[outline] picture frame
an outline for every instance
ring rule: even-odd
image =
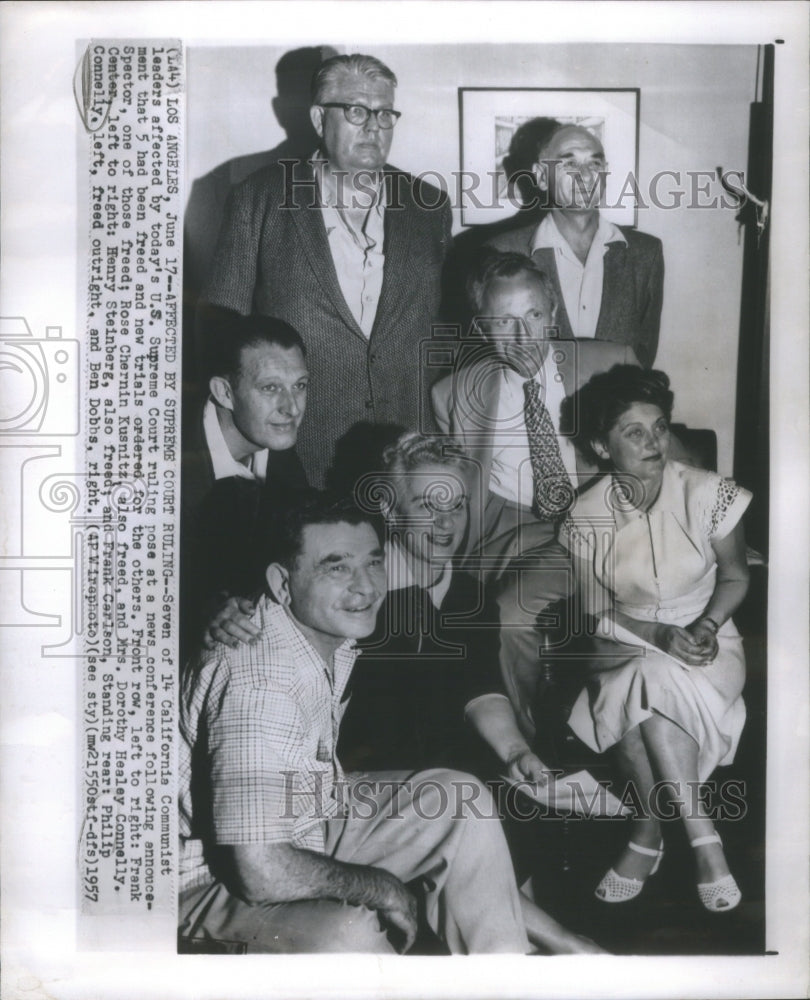
[[[463,176],[479,178],[479,188],[467,183],[461,195],[461,225],[470,226],[503,221],[521,208],[518,191],[509,190],[502,164],[512,137],[519,126],[535,117],[550,117],[567,124],[581,125],[594,133],[603,145],[609,167],[602,211],[605,218],[619,225],[636,226],[637,209],[634,193],[637,185],[638,169],[640,88],[554,88],[460,87],[459,93],[460,137],[460,165]]]

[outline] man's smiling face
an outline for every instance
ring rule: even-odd
[[[238,376],[232,380],[219,380],[227,384],[227,398],[224,404],[232,411],[233,424],[245,440],[256,447],[282,451],[295,445],[298,431],[306,405],[309,377],[304,357],[299,347],[285,348],[275,344],[261,343],[243,348]]]
[[[338,522],[307,525],[303,530],[301,549],[289,574],[289,609],[301,630],[317,650],[333,647],[346,638],[363,638],[374,630],[378,610],[386,593],[386,583],[384,557],[380,542],[373,528],[367,523],[353,524]]]
[[[549,191],[551,204],[560,209],[589,211],[599,207],[607,170],[607,165],[603,148],[594,135],[586,129],[578,126],[565,126],[554,133],[546,145],[533,169],[537,183],[541,190]]]

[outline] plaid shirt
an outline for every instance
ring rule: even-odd
[[[259,641],[232,649],[220,644],[191,664],[184,677],[181,706],[179,795],[181,855],[180,890],[190,889],[212,879],[204,859],[204,846],[284,842],[323,853],[323,820],[339,811],[342,773],[335,751],[344,705],[340,702],[358,653],[349,639],[334,653],[334,672],[325,664],[282,607],[263,596],[251,619],[262,629]]]

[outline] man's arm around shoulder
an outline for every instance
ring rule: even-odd
[[[236,883],[234,887],[236,894],[252,905],[324,899],[338,900],[377,911],[384,926],[400,934],[399,949],[404,952],[412,946],[416,932],[416,900],[397,878],[383,869],[345,863],[283,842],[236,845],[226,848],[232,859]]]

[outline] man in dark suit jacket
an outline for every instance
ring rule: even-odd
[[[436,384],[431,395],[439,429],[461,440],[477,471],[471,486],[466,568],[478,572],[495,596],[499,611],[501,672],[522,731],[530,740],[534,735],[533,709],[539,676],[537,623],[546,607],[571,593],[570,558],[556,539],[556,526],[576,488],[591,479],[597,469],[586,466],[559,424],[561,400],[598,372],[617,364],[638,363],[631,346],[593,340],[575,341],[556,338],[557,298],[550,279],[530,257],[492,252],[470,283],[472,304],[490,344],[470,338],[452,374]],[[557,450],[558,475],[548,475],[552,488],[547,499],[560,500],[559,513],[538,510],[538,485],[526,415],[524,382],[538,385],[550,421],[545,442]]]
[[[257,555],[265,543],[272,548],[272,532],[281,514],[301,497],[308,484],[294,446],[307,401],[308,376],[303,341],[290,325],[270,317],[245,317],[228,311],[210,309],[208,326],[216,332],[209,359],[209,395],[204,404],[191,407],[184,434],[182,473],[182,526],[184,635],[196,638],[216,596],[231,594],[247,595],[263,584],[265,566]]]
[[[498,250],[531,255],[552,280],[559,302],[556,321],[561,339],[590,338],[631,346],[641,364],[650,368],[656,356],[663,296],[664,267],[661,240],[631,228],[615,226],[599,214],[598,201],[607,168],[604,151],[597,138],[584,127],[560,125],[545,141],[532,168],[537,187],[551,210],[538,225],[534,223],[493,237],[488,243]]]
[[[297,446],[312,485],[323,486],[336,441],[358,422],[388,423],[408,427],[430,427],[428,392],[420,361],[420,344],[428,339],[439,308],[441,267],[450,241],[450,208],[441,192],[385,164],[398,114],[393,108],[396,79],[389,69],[370,56],[352,55],[327,59],[314,78],[311,118],[322,145],[310,162],[286,161],[253,174],[234,189],[226,214],[204,299],[246,314],[251,312],[280,317],[300,330],[306,343],[309,367],[318,389]]]

